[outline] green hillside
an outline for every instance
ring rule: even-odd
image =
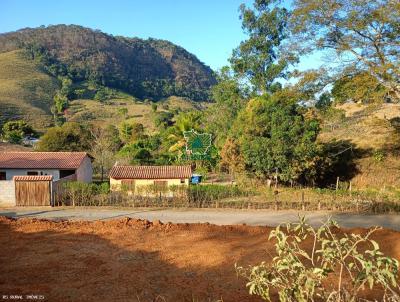
[[[59,85],[57,80],[43,72],[35,62],[24,58],[21,51],[9,51],[11,52],[0,53],[0,123],[10,119],[23,119],[29,122],[37,129],[42,129],[51,125],[52,119],[50,108],[53,103],[53,96]]]
[[[92,29],[74,25],[56,25],[54,26],[23,29],[15,32],[0,34],[0,53],[24,48],[32,59],[39,59],[49,73],[58,76],[67,76],[75,82],[90,80],[100,85],[122,90],[141,99],[149,98],[160,99],[174,95],[188,98],[198,101],[208,100],[210,87],[216,83],[213,71],[196,57],[183,48],[165,40],[149,39],[145,40],[137,38],[114,36]]]

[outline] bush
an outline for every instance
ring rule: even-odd
[[[250,192],[242,190],[237,186],[213,185],[196,185],[188,187],[188,192],[189,202],[210,202],[221,199],[226,198],[245,196],[249,195]]]
[[[37,136],[36,135],[36,133],[31,126],[24,121],[22,120],[18,120],[14,121],[9,121],[4,124],[2,128],[3,138],[5,140],[11,143],[16,143],[16,144],[20,143],[24,136],[29,135]]]
[[[299,301],[334,301],[338,302],[351,301],[360,301],[359,294],[366,286],[370,289],[382,288],[382,301],[399,301],[400,298],[396,292],[399,288],[397,277],[400,263],[395,259],[384,256],[376,242],[369,237],[379,228],[371,229],[366,235],[354,234],[345,234],[338,236],[334,228],[339,226],[333,221],[329,220],[316,230],[304,221],[301,217],[299,223],[291,223],[279,226],[270,233],[269,240],[276,239],[276,255],[270,264],[263,262],[257,266],[246,268],[236,266],[237,273],[249,280],[247,284],[250,294],[258,295],[266,301],[270,301],[270,289],[277,289],[280,301],[290,302]],[[305,249],[301,247],[305,241],[312,243],[312,249]]]
[[[69,181],[62,183],[63,195],[63,200],[73,206],[78,206],[89,205],[93,204],[92,200],[100,195],[107,195],[109,192],[109,184],[107,183],[96,184],[92,183],[90,184],[77,181]]]

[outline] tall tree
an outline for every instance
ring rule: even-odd
[[[61,126],[49,128],[46,132],[41,138],[36,147],[38,151],[90,151],[93,139],[92,134],[88,126],[72,122],[67,122]]]
[[[331,57],[330,61],[335,62],[339,70],[338,76],[352,76],[366,72],[378,80],[376,85],[383,85],[387,90],[388,95],[400,102],[400,86],[399,82],[400,74],[400,2],[395,0],[294,0],[293,11],[291,19],[291,28],[300,53],[308,53],[314,50],[327,50]]]
[[[119,138],[119,131],[114,125],[110,125],[104,128],[98,128],[92,129],[93,142],[92,149],[92,154],[94,157],[94,168],[100,173],[101,177],[101,181],[103,181],[105,175],[112,166],[114,162],[114,155],[121,145],[121,142]]]
[[[215,103],[207,110],[205,118],[206,122],[206,130],[212,133],[215,137],[214,141],[217,147],[222,147],[226,140],[234,120],[235,120],[239,111],[245,106],[247,94],[241,86],[237,78],[233,76],[229,67],[223,67],[217,76],[218,82],[212,89],[212,96]]]
[[[237,132],[236,136],[239,143],[246,170],[261,178],[272,179],[278,172],[278,177],[284,181],[288,181],[306,179],[312,178],[315,174],[319,148],[315,141],[319,131],[319,123],[315,120],[306,120],[301,113],[301,108],[294,102],[284,102],[278,98],[267,95],[250,100],[246,107],[240,115],[235,126]]]
[[[274,82],[277,78],[285,77],[288,64],[288,60],[282,56],[279,48],[284,39],[287,38],[287,22],[289,14],[286,8],[278,6],[279,1],[275,0],[255,0],[253,8],[248,8],[243,3],[240,7],[242,24],[242,28],[248,36],[248,39],[244,41],[234,50],[230,61],[235,72],[239,75],[249,80],[256,92],[263,93],[273,90]]]

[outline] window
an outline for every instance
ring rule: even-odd
[[[134,191],[135,189],[135,180],[133,179],[123,179],[122,181],[121,179],[122,188],[123,190],[130,191]]]
[[[60,179],[71,175],[75,174],[75,170],[59,170],[60,175]]]
[[[183,184],[185,184],[185,179],[180,179],[180,183]]]
[[[154,182],[154,186],[155,186],[157,190],[163,190],[167,188],[168,182],[169,181],[163,181],[155,180]]]
[[[6,172],[0,172],[0,182],[2,180],[6,180]]]
[[[33,176],[38,175],[38,171],[28,171],[27,174],[29,176]]]

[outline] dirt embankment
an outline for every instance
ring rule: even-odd
[[[243,280],[237,278],[234,268],[235,261],[241,265],[255,264],[268,259],[267,253],[274,254],[274,245],[266,240],[271,228],[265,227],[233,226],[219,226],[204,224],[166,224],[130,219],[126,219],[102,222],[55,222],[31,219],[12,220],[0,217],[0,295],[17,295],[34,294],[43,295],[47,301],[216,301],[222,298],[224,302],[233,301],[261,301],[256,297],[249,296]],[[378,231],[374,237],[380,244],[385,253],[400,259],[400,233],[388,230]],[[352,232],[365,232],[358,229]]]

